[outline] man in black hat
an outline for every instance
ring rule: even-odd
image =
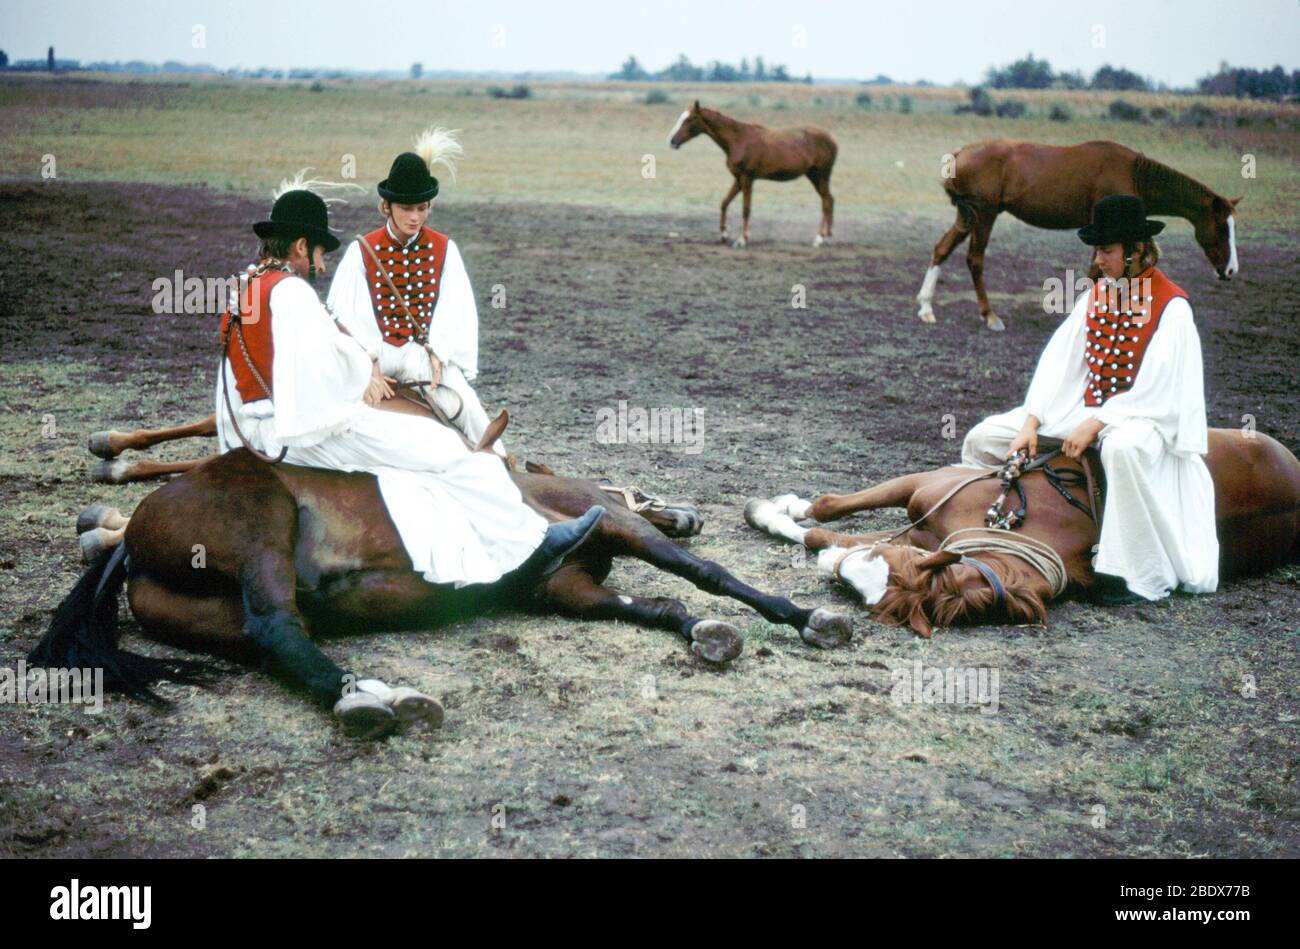
[[[376,369],[362,344],[339,329],[305,278],[324,269],[324,253],[340,244],[328,230],[326,203],[299,181],[283,184],[270,219],[253,227],[263,240],[261,260],[241,276],[241,286],[222,324],[225,357],[217,391],[218,432],[223,452],[244,445],[267,458],[304,466],[375,473],[387,509],[416,570],[430,583],[489,583],[516,569],[548,571],[592,532],[605,509],[597,505],[579,519],[552,525],[527,505],[499,457],[467,449],[460,436],[432,419],[376,409]]]
[[[384,375],[400,383],[427,383],[440,408],[474,442],[481,437],[490,421],[470,383],[478,370],[478,314],[472,286],[455,240],[426,226],[439,185],[432,168],[439,164],[454,174],[454,164],[462,149],[453,132],[430,127],[416,139],[415,150],[397,156],[386,179],[377,185],[384,224],[348,246],[329,291],[329,306],[339,323],[361,342]],[[505,447],[499,440],[494,447],[504,457]]]
[[[968,433],[963,448],[963,464],[997,467],[1020,449],[1036,454],[1040,439],[1061,439],[1064,453],[1076,459],[1098,438],[1108,493],[1094,567],[1098,577],[1093,598],[1108,605],[1159,599],[1180,585],[1190,592],[1214,592],[1218,577],[1218,544],[1215,528],[1213,483],[1203,458],[1208,449],[1201,346],[1186,293],[1155,267],[1160,251],[1153,238],[1165,225],[1148,219],[1140,197],[1111,194],[1095,204],[1091,223],[1078,231],[1081,241],[1093,247],[1093,263],[1103,276],[1055,332],[1038,362],[1023,406],[984,420]]]

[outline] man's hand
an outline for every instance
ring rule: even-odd
[[[1010,460],[1019,450],[1025,450],[1031,458],[1037,455],[1037,434],[1039,426],[1039,420],[1032,415],[1027,418],[1021,431],[1011,443],[1006,458]]]
[[[377,361],[372,364],[372,374],[363,397],[366,404],[372,406],[376,406],[385,399],[392,398],[394,394],[392,386],[395,380],[380,373]]]
[[[1081,423],[1064,441],[1062,445],[1062,450],[1068,457],[1078,460],[1095,439],[1098,434],[1106,425],[1094,418],[1090,418]]]
[[[431,366],[431,385],[436,388],[440,382],[443,371],[443,365],[439,358],[430,349],[429,355]]]

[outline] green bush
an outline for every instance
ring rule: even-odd
[[[1111,101],[1108,110],[1108,115],[1112,120],[1132,122],[1141,122],[1145,114],[1141,108],[1125,100],[1120,99]]]
[[[1019,100],[1006,100],[997,104],[995,109],[996,115],[1000,118],[1019,118],[1023,117],[1026,111],[1026,106],[1024,102]]]
[[[667,93],[659,89],[654,89],[647,92],[643,100],[645,105],[653,105],[667,103],[669,100]]]
[[[1064,104],[1056,103],[1051,106],[1048,117],[1050,121],[1059,122],[1067,122],[1072,120],[1074,114]]]
[[[911,96],[903,95],[898,98],[898,111],[902,114],[912,114],[913,102]]]
[[[491,86],[487,89],[487,93],[491,98],[498,99],[526,99],[531,98],[532,94],[529,86],[525,84],[518,84],[508,90],[498,86]]]
[[[855,104],[860,108],[869,110],[872,106],[873,98],[869,92],[864,91],[858,93],[855,97]]]

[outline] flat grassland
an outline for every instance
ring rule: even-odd
[[[964,142],[997,134],[1062,142],[1115,137],[1233,196],[1243,193],[1240,278],[1218,282],[1182,222],[1170,224],[1163,267],[1191,293],[1204,346],[1211,425],[1252,424],[1300,450],[1295,210],[1299,176],[1294,110],[1210,101],[1222,125],[1125,124],[1101,119],[1110,95],[1023,95],[1034,114],[1017,122],[952,115],[958,90],[872,88],[870,110],[856,104],[857,89],[670,87],[670,104],[644,105],[645,86],[533,84],[532,100],[490,100],[478,84],[324,82],[320,91],[265,83],[29,80],[0,81],[0,651],[0,668],[17,665],[80,572],[72,520],[92,500],[131,510],[152,487],[90,485],[84,436],[98,428],[174,424],[209,412],[216,356],[214,316],[153,314],[151,282],[174,272],[221,277],[247,262],[271,185],[303,165],[338,178],[349,154],[366,189],[425,123],[462,128],[468,156],[432,222],[458,239],[480,299],[483,401],[512,409],[511,447],[568,474],[609,478],[700,505],[708,523],[689,547],[760,587],[857,615],[852,645],[821,653],[737,604],[711,597],[639,563],[617,564],[610,583],[631,593],[680,597],[693,612],[740,625],[747,649],[723,672],[702,666],[670,635],[617,624],[508,613],[422,633],[331,638],[323,647],[343,665],[440,694],[449,710],[443,731],[356,745],[285,683],[257,670],[236,671],[206,690],[171,687],[162,713],[113,696],[99,717],[68,707],[0,706],[0,855],[259,856],[313,855],[1300,856],[1300,566],[1225,584],[1220,592],[1111,612],[1069,600],[1051,609],[1048,626],[940,630],[930,642],[874,623],[794,551],[746,528],[740,511],[750,495],[853,490],[899,473],[954,461],[964,429],[1020,400],[1035,359],[1060,317],[1043,311],[1043,281],[1087,261],[1075,237],[999,222],[986,273],[1006,334],[983,331],[959,256],[941,286],[936,327],[916,321],[914,297],[932,245],[953,213],[936,184],[939,156]],[[728,181],[711,142],[671,152],[663,142],[683,103],[695,98],[773,124],[819,123],[840,138],[836,243],[813,250],[817,202],[806,183],[758,185],[751,248],[716,245],[716,205]],[[631,405],[704,409],[704,447],[599,443],[598,410]],[[999,709],[894,702],[894,676],[916,663],[998,671]],[[337,212],[342,235],[374,225],[372,195]],[[121,624],[126,648],[159,655],[128,616]],[[862,530],[901,524],[897,511],[856,519]],[[193,458],[208,446],[180,443],[149,454]],[[1069,124],[1042,115],[1058,99],[1076,114]],[[55,155],[57,177],[40,179],[45,154]],[[1256,178],[1241,177],[1242,155],[1255,156]],[[805,288],[807,308],[790,306],[795,285]],[[1124,96],[1150,110],[1164,99]]]

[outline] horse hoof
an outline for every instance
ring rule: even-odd
[[[124,459],[102,461],[91,470],[91,479],[97,483],[118,484],[124,483],[127,470],[129,466]]]
[[[94,455],[103,459],[113,459],[120,453],[111,447],[111,436],[117,433],[110,431],[93,432],[88,438],[88,450]]]
[[[801,638],[807,643],[824,649],[837,647],[848,643],[852,637],[852,625],[850,620],[845,616],[823,608],[817,608],[810,617],[807,626],[800,631]]]
[[[398,724],[398,717],[390,707],[377,697],[366,692],[356,691],[344,696],[335,705],[333,710],[348,737],[360,740],[373,740],[391,733]]]
[[[79,539],[82,555],[83,563],[88,564],[92,563],[101,552],[115,545],[107,542],[107,531],[99,526],[80,533]]]
[[[1001,319],[995,314],[991,312],[985,316],[986,327],[992,331],[1001,332],[1005,330],[1005,325]]]
[[[922,323],[933,324],[937,321],[933,309],[923,309],[918,313],[918,317]]]
[[[760,530],[765,530],[764,525],[772,514],[779,513],[775,505],[771,500],[760,498],[755,498],[748,501],[744,509],[744,520],[750,527]]]
[[[730,624],[715,620],[702,620],[690,630],[691,641],[690,650],[701,658],[711,663],[720,664],[729,662],[741,654],[743,647],[743,640],[738,630]]]
[[[719,239],[719,243],[723,245],[730,243],[730,238],[726,232],[721,232]]]
[[[795,520],[801,520],[810,517],[811,502],[806,501],[791,493],[781,495],[772,499],[773,504],[779,512],[783,513]]]
[[[436,730],[442,726],[444,718],[444,709],[438,701],[410,687],[398,687],[393,689],[394,697],[389,706],[403,726],[421,726],[429,730]]]
[[[813,239],[812,245],[814,248],[822,246],[823,244],[827,242],[827,239],[820,235],[818,235]]]
[[[672,519],[672,526],[663,532],[672,537],[682,538],[695,536],[702,533],[704,522],[703,516],[697,509],[687,506],[665,508],[664,514]]]
[[[80,535],[102,526],[104,520],[111,514],[117,512],[113,509],[99,503],[95,503],[84,509],[78,516],[76,523],[76,533]]]
[[[747,245],[747,239],[743,238],[739,238],[732,242],[732,247],[738,249],[745,248]]]

